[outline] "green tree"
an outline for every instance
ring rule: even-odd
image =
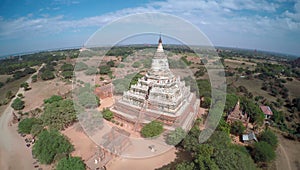
[[[44,126],[41,124],[33,124],[31,128],[30,134],[34,136],[36,136],[44,130]]]
[[[41,76],[42,80],[48,80],[56,78],[55,77],[55,76],[52,71],[48,70],[44,70],[46,71],[42,72]]]
[[[114,61],[112,60],[111,60],[106,63],[106,64],[111,67],[114,67],[115,65]]]
[[[0,82],[0,88],[4,86],[5,84],[2,82]]]
[[[26,103],[19,98],[16,98],[13,102],[11,106],[14,110],[21,110],[25,107],[24,103]]]
[[[50,127],[55,129],[62,130],[67,127],[73,124],[73,122],[77,120],[76,112],[74,108],[74,105],[72,100],[59,100],[61,101],[50,103],[52,104],[47,104],[45,107],[44,112],[41,116],[42,121],[43,119],[44,124]]]
[[[80,105],[87,108],[95,107],[99,106],[100,102],[99,98],[93,93],[88,91],[87,91],[80,93],[78,96],[78,100]]]
[[[161,122],[155,121],[153,121],[149,123],[144,126],[141,131],[142,136],[146,138],[153,137],[160,135],[163,131],[163,126]]]
[[[73,71],[74,69],[72,64],[69,64],[65,63],[61,66],[60,70],[63,71]]]
[[[271,145],[270,146],[267,142],[261,141],[256,143],[255,143],[252,151],[251,154],[253,158],[256,162],[269,162],[275,159],[276,156],[274,150]]]
[[[23,119],[23,120],[19,122],[18,127],[18,131],[19,133],[30,134],[33,126],[37,124],[42,124],[42,121],[40,119],[34,118],[27,118]]]
[[[256,169],[256,166],[254,162],[247,152],[245,153],[236,149],[230,147],[230,148],[221,149],[217,149],[214,154],[213,159],[219,168],[220,169],[227,169],[246,170],[251,170]]]
[[[222,117],[219,122],[218,127],[217,125],[217,130],[224,132],[228,134],[230,133],[230,125],[226,122],[224,118]]]
[[[33,75],[31,79],[32,79],[32,82],[37,82],[38,76],[37,75]]]
[[[63,70],[62,75],[65,79],[69,79],[73,77],[73,71],[64,71]]]
[[[20,86],[22,89],[23,87],[25,91],[29,90],[30,88],[29,89],[29,84],[27,82],[23,82],[23,84],[22,82]]]
[[[9,100],[13,98],[14,96],[14,95],[10,89],[9,91],[7,91],[5,96],[7,100],[8,98]]]
[[[82,71],[88,69],[88,65],[82,62],[80,62],[76,64],[74,70],[77,71]]]
[[[205,108],[209,108],[211,104],[211,98],[207,97],[204,97],[204,101],[201,102],[201,107]]]
[[[211,158],[203,156],[204,155],[198,155],[197,159],[194,161],[197,163],[198,167],[198,169],[203,170],[219,170],[219,168],[215,162],[215,160],[214,162]]]
[[[264,114],[258,106],[258,105],[253,102],[253,100],[250,100],[244,97],[242,97],[241,100],[241,107],[243,111],[247,113],[250,117],[251,122],[254,122],[260,125],[263,124],[264,118]]]
[[[185,150],[192,152],[196,152],[198,148],[199,144],[199,137],[200,131],[198,127],[194,126],[189,132],[184,139],[182,143]]]
[[[259,140],[259,141],[263,141],[268,143],[269,144],[275,149],[277,147],[278,141],[277,136],[270,130],[266,130],[260,135]]]
[[[93,75],[97,74],[98,71],[96,67],[88,67],[88,68],[85,72],[86,75]]]
[[[113,119],[114,117],[114,116],[113,112],[108,109],[104,109],[102,113],[103,114],[103,118],[109,121]]]
[[[105,66],[100,66],[99,69],[100,69],[99,73],[102,74],[106,74],[104,75],[109,74],[112,72],[110,66],[104,65]]]
[[[73,145],[68,141],[66,137],[62,135],[59,131],[53,130],[49,130],[51,131],[42,131],[38,136],[36,142],[33,147],[32,152],[33,156],[39,160],[42,164],[51,164],[56,156],[59,155],[66,155],[66,156],[70,154],[70,152],[74,150]]]
[[[44,104],[52,104],[50,103],[57,102],[63,100],[63,98],[61,96],[57,95],[53,95],[49,98],[44,100]]]
[[[178,170],[194,170],[195,168],[195,164],[192,162],[182,162],[178,164],[176,164],[175,169]]]
[[[83,161],[80,157],[68,157],[66,158],[67,157],[60,159],[56,167],[56,170],[84,170],[86,169],[85,165]]]
[[[227,113],[232,110],[235,106],[238,100],[238,97],[234,94],[227,94],[226,97],[226,101],[224,111]]]
[[[184,138],[186,134],[186,133],[181,127],[177,127],[174,131],[172,131],[168,134],[166,139],[166,143],[170,145],[176,145],[180,143]]]
[[[135,68],[139,68],[141,65],[142,64],[138,61],[137,61],[133,63],[132,66],[133,67]]]
[[[242,135],[243,133],[246,129],[245,127],[241,121],[236,121],[232,123],[230,130],[231,133],[235,135]]]

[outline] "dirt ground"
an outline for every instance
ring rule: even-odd
[[[110,170],[131,169],[133,170],[137,169],[146,170],[151,170],[162,167],[163,166],[175,160],[177,155],[177,150],[174,148],[172,148],[172,149],[165,153],[164,154],[149,158],[143,159],[132,159],[116,158],[111,161],[107,166],[107,169]]]
[[[52,96],[53,95],[64,94],[70,90],[71,90],[72,86],[72,84],[67,84],[56,78],[56,79],[51,80],[47,81],[39,81],[31,84],[31,90],[25,92],[25,97],[24,99],[25,103],[25,107],[23,111],[24,112],[26,112],[37,107],[39,107],[43,104],[43,100],[48,98]]]
[[[279,144],[277,149],[276,156],[277,156],[275,164],[276,164],[276,169],[279,170],[299,170],[300,168],[300,158],[299,160],[300,154],[300,142],[295,141],[284,138],[282,135],[277,135],[279,140]]]
[[[97,146],[84,132],[80,124],[81,123],[75,123],[75,124],[63,131],[62,132],[64,135],[68,137],[73,145],[75,150],[72,152],[72,156],[77,156],[82,157],[83,160],[86,161],[94,155],[96,150],[97,150]]]
[[[243,61],[239,59],[240,60],[225,59],[225,65],[230,67],[231,68],[240,68],[238,67],[244,68],[249,67],[249,70],[254,70],[256,66],[256,63],[245,61]],[[242,64],[243,63],[245,64]]]
[[[30,75],[26,76],[17,80],[10,82],[9,83],[4,85],[0,90],[0,101],[4,100],[5,98],[6,92],[10,90],[11,90],[13,94],[16,94],[19,89],[21,83],[22,83],[27,80],[30,76],[28,76]],[[1,115],[4,111],[8,105],[2,105],[4,106],[0,106],[0,117]],[[5,77],[6,77],[8,76],[2,75],[0,76]]]

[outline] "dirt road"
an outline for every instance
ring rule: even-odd
[[[20,169],[25,170],[29,170],[34,169],[33,164],[32,164],[34,161],[31,154],[31,149],[26,147],[25,144],[24,140],[17,132],[17,125],[10,125],[10,121],[12,120],[12,114],[13,110],[10,106],[13,101],[16,97],[11,100],[11,101],[7,106],[7,107],[0,118],[0,169],[3,170],[18,170]],[[17,94],[22,93],[20,94],[24,94],[24,92],[23,88],[20,88],[17,93]],[[31,77],[38,73],[34,73],[26,82],[31,83]],[[39,71],[42,67],[43,65],[37,70]]]

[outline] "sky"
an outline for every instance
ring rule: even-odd
[[[193,24],[197,27],[207,36],[214,46],[234,47],[269,51],[295,55],[300,57],[300,0],[194,0],[125,0],[34,0],[24,0],[18,1],[4,0],[0,0],[0,56],[33,51],[82,46],[94,32],[103,27],[107,24],[127,15],[148,12],[160,12],[174,15],[182,18]],[[143,43],[156,43],[157,40],[150,42]]]

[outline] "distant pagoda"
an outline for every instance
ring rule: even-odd
[[[114,113],[115,117],[124,121],[135,125],[135,130],[139,130],[143,125],[155,120],[162,122],[165,129],[173,130],[174,128],[179,126],[186,130],[190,129],[197,115],[199,107],[200,101],[195,94],[190,92],[190,87],[185,85],[185,81],[180,81],[180,77],[173,74],[170,70],[168,60],[164,52],[161,37],[159,37],[158,46],[155,54],[152,60],[152,64],[151,68],[144,77],[140,78],[136,85],[131,85],[130,90],[124,92],[122,98],[117,101],[111,109]]]

